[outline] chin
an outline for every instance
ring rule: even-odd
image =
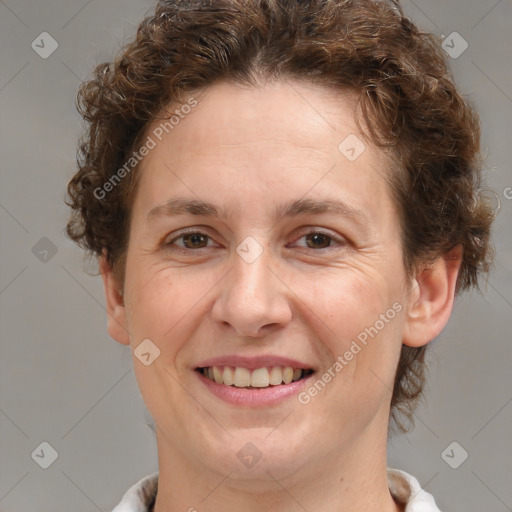
[[[229,430],[233,437],[225,436],[217,440],[211,440],[207,443],[208,455],[204,454],[204,447],[202,448],[201,461],[208,465],[210,469],[225,476],[229,474],[231,479],[238,481],[266,481],[273,482],[290,477],[297,473],[307,462],[307,457],[305,449],[307,443],[296,437],[291,438],[286,431],[279,432],[279,428],[272,427],[272,429],[266,428]],[[309,436],[311,440],[314,436]]]

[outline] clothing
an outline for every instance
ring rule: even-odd
[[[397,469],[388,468],[387,472],[389,489],[393,497],[400,503],[407,504],[404,512],[440,512],[431,494],[423,491],[417,479],[405,472]],[[159,473],[157,472],[143,478],[131,487],[124,495],[120,503],[114,508],[112,512],[150,512],[153,507],[157,492],[158,480]]]

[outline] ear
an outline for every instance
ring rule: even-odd
[[[107,261],[105,252],[100,258],[99,265],[104,287],[108,319],[107,327],[110,337],[122,344],[129,345],[130,341],[127,327],[126,314],[126,310],[121,287],[110,266]]]
[[[439,258],[433,265],[423,269],[414,279],[406,311],[406,317],[402,339],[403,344],[412,347],[419,347],[427,344],[439,335],[447,323],[452,311],[455,297],[456,283],[462,260],[463,247],[459,244]]]

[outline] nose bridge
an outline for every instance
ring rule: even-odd
[[[251,237],[249,237],[237,246],[236,253],[233,258],[233,270],[229,289],[230,299],[235,300],[235,304],[250,306],[253,312],[262,311],[270,305],[273,285],[271,281],[271,274],[268,267],[272,264],[272,256],[268,247],[264,247],[257,242]]]
[[[236,246],[232,256],[232,263],[233,269],[231,277],[234,293],[248,294],[268,291],[269,287],[269,277],[270,273],[268,267],[272,265],[273,256],[270,248],[271,240],[271,236],[262,229],[256,236],[247,236]]]
[[[270,292],[271,284],[269,280],[270,273],[268,268],[271,264],[271,259],[270,251],[261,249],[261,252],[250,243],[242,244],[237,248],[237,253],[233,260],[234,269],[232,278],[234,286],[236,287],[235,292],[240,292],[243,294],[254,295],[256,299],[263,299],[265,295]]]
[[[232,271],[226,276],[221,293],[214,307],[214,319],[225,325],[229,324],[236,330],[239,335],[257,337],[261,335],[261,329],[266,326],[286,323],[291,317],[285,294],[280,291],[281,285],[271,271],[273,264],[273,255],[268,247],[264,247],[254,239],[247,237],[236,249],[232,259]]]

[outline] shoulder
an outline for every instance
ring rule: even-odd
[[[422,489],[417,479],[405,472],[397,469],[389,468],[387,471],[389,488],[392,495],[398,503],[405,505],[405,512],[440,512],[432,495]]]
[[[129,488],[122,498],[119,504],[114,508],[112,512],[148,512],[154,501],[157,493],[159,472],[156,472],[141,479]]]

